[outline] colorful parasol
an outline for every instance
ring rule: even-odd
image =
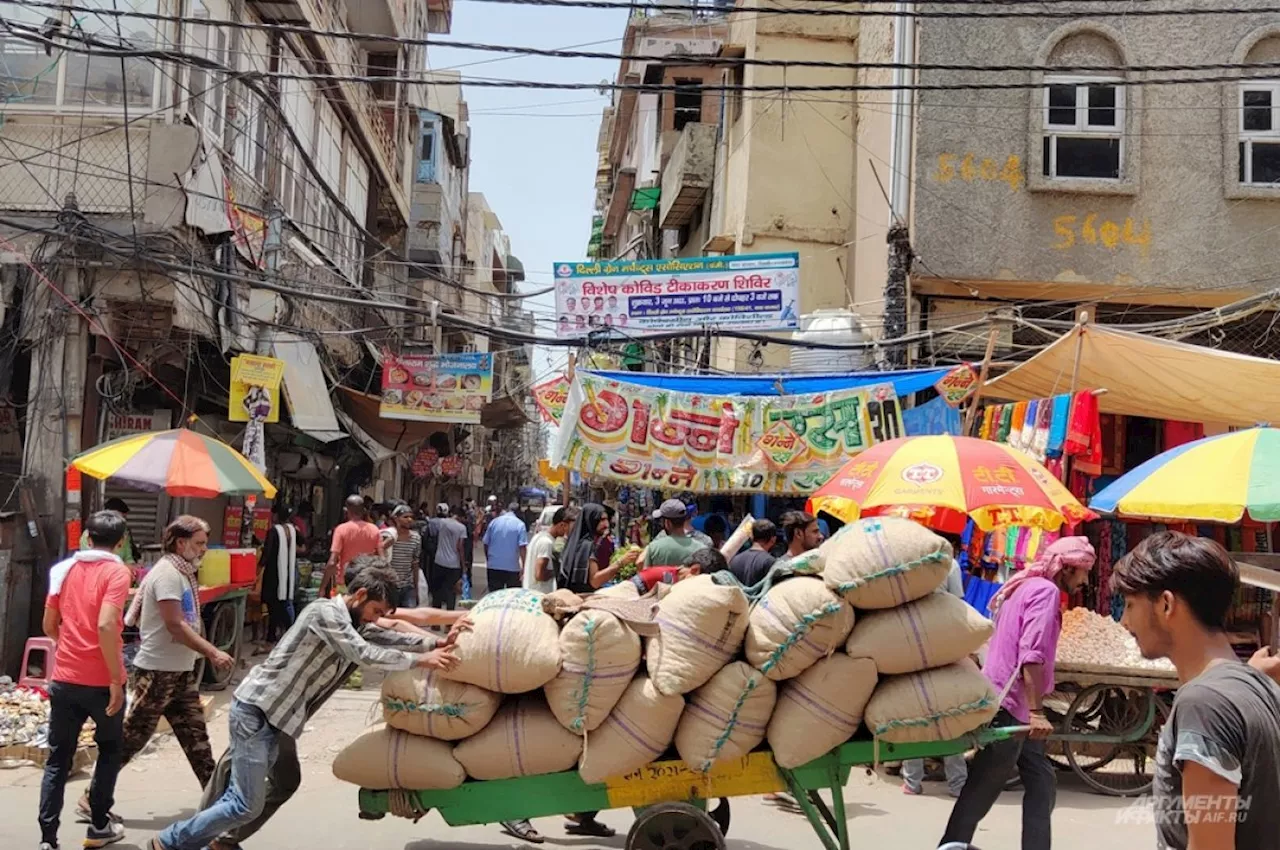
[[[274,498],[276,489],[244,456],[223,442],[186,429],[177,429],[160,432],[149,432],[121,437],[83,453],[72,461],[72,466],[93,478],[108,479],[142,490],[155,492],[164,491],[175,496],[211,498],[223,495],[261,494],[268,498]]]
[[[970,517],[983,531],[1006,525],[1027,525],[1056,531],[1064,521],[1072,525],[1095,517],[1052,474],[1027,454],[1002,444],[973,438],[945,436],[919,436],[883,442],[856,456],[809,499],[809,512],[824,511],[846,523],[863,516],[893,515],[906,517],[936,529],[960,533]]]
[[[1208,437],[1176,447],[1155,457],[1132,470],[1098,493],[1089,503],[1099,513],[1155,519],[1237,523],[1246,515],[1258,522],[1280,521],[1280,428],[1259,427],[1237,432]]]

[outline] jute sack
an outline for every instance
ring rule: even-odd
[[[436,671],[416,669],[391,674],[384,680],[381,691],[383,718],[389,727],[417,735],[451,741],[467,737],[479,731],[494,717],[501,703],[501,696],[474,685],[444,679]]]
[[[666,696],[657,691],[647,676],[642,674],[633,679],[617,704],[602,724],[587,736],[587,741],[579,767],[579,775],[586,783],[597,783],[638,770],[658,758],[671,744],[685,704],[682,696]]]
[[[468,775],[476,779],[500,779],[560,772],[574,768],[583,747],[583,737],[569,732],[555,718],[541,694],[529,694],[506,702],[492,721],[478,733],[458,743],[453,756],[463,765]]]
[[[676,583],[662,601],[658,617],[659,635],[647,640],[646,654],[647,670],[656,688],[665,695],[682,695],[704,684],[734,656],[741,646],[748,624],[748,599],[739,586],[716,584],[711,576],[698,576]]]
[[[892,608],[923,597],[943,584],[951,567],[952,553],[947,541],[914,522],[894,517],[866,518],[846,525],[821,547],[825,554],[823,573],[827,586],[841,595],[857,609]]]
[[[602,723],[621,697],[639,666],[641,655],[640,638],[616,616],[605,611],[588,609],[578,613],[566,624],[559,637],[562,659],[561,672],[543,688],[551,710],[559,722],[568,730],[579,734],[595,729]]]
[[[881,680],[866,708],[864,716],[866,724],[873,735],[891,743],[927,742],[954,739],[983,726],[993,718],[998,708],[997,695],[986,678],[969,659],[954,664],[920,672],[889,677]]]
[[[798,675],[841,646],[854,626],[854,610],[849,604],[826,587],[822,578],[798,576],[781,582],[770,589],[750,610],[744,651],[748,661],[776,682]]]
[[[872,659],[881,675],[910,673],[954,663],[977,651],[989,638],[993,629],[991,621],[984,617],[962,599],[945,592],[934,592],[919,600],[896,608],[865,613],[860,617],[847,642],[846,651],[850,657]]]
[[[777,704],[768,726],[767,736],[776,764],[783,768],[795,768],[815,759],[851,738],[861,723],[864,709],[876,686],[877,676],[874,663],[867,659],[852,659],[840,652],[819,661],[797,677],[780,685]]]
[[[776,703],[777,685],[760,671],[741,661],[735,661],[724,667],[705,684],[692,694],[676,730],[675,745],[684,763],[696,772],[707,772],[718,761],[744,756],[764,740],[770,718]]]
[[[331,766],[335,778],[366,788],[377,789],[443,790],[458,787],[465,779],[465,772],[461,764],[454,758],[452,745],[439,740],[419,736],[380,725],[365,731],[338,753]]]
[[[554,619],[542,610],[542,593],[522,589],[505,589],[486,594],[471,611],[472,630],[460,634],[456,643],[457,666],[443,676],[500,693],[517,694],[539,689],[559,673],[561,661],[558,627]]]

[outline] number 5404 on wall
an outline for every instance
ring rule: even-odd
[[[973,153],[966,153],[963,157],[950,153],[943,153],[938,156],[937,168],[932,176],[935,181],[941,183],[948,183],[958,178],[968,184],[976,181],[989,182],[1005,182],[1012,192],[1017,192],[1025,183],[1025,177],[1020,158],[1015,155],[1009,155],[1002,166],[991,157],[978,159]]]
[[[1125,218],[1122,223],[1100,218],[1095,212],[1082,217],[1074,215],[1057,216],[1053,221],[1053,227],[1057,240],[1052,247],[1059,250],[1066,250],[1078,245],[1101,246],[1113,251],[1122,245],[1137,245],[1145,257],[1151,242],[1151,228],[1149,220],[1143,220],[1140,228],[1133,218]]]

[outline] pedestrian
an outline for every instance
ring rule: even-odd
[[[710,547],[719,550],[724,546],[728,535],[728,524],[724,516],[714,513],[707,516],[703,530],[710,542]]]
[[[311,543],[313,534],[313,526],[314,508],[310,500],[303,499],[299,504],[291,520],[297,531],[298,548],[305,551],[307,546]]]
[[[943,767],[950,795],[958,799],[967,779],[968,767],[964,754],[956,754],[943,757]],[[921,795],[923,791],[922,784],[925,772],[925,764],[923,759],[907,759],[902,764],[901,773],[903,781],[903,793],[910,795]],[[949,594],[964,600],[963,574],[957,561],[953,558],[951,564],[951,568],[945,583],[936,592]]]
[[[459,519],[465,524],[468,531],[464,541],[464,567],[468,575],[472,575],[474,563],[474,547],[479,535],[478,527],[480,520],[476,503],[474,499],[468,499],[465,504],[463,513],[459,515]]]
[[[1280,765],[1280,688],[1262,672],[1239,661],[1226,632],[1226,622],[1239,587],[1238,567],[1217,541],[1164,531],[1148,537],[1114,567],[1110,589],[1126,600],[1122,623],[1134,637],[1144,658],[1167,658],[1175,665],[1180,683],[1168,718],[1161,729],[1155,759],[1154,805],[1157,845],[1164,850],[1227,848],[1234,850],[1271,850],[1280,844]]]
[[[525,524],[516,514],[519,505],[513,502],[500,514],[488,524],[482,539],[486,561],[488,590],[492,591],[521,586],[521,567],[525,560],[528,540]]]
[[[149,850],[226,850],[233,849],[258,830],[294,794],[302,778],[295,744],[310,718],[361,666],[389,672],[412,669],[449,670],[458,663],[451,647],[456,631],[438,645],[430,636],[403,634],[372,625],[393,607],[398,581],[391,570],[377,568],[362,571],[347,581],[347,595],[320,599],[305,607],[295,624],[262,663],[253,669],[235,691],[229,714],[230,744],[206,790],[200,813],[167,827],[149,844]]]
[[[819,547],[823,543],[824,537],[819,522],[814,516],[802,511],[787,511],[781,518],[781,523],[784,542],[787,548],[782,557],[778,559],[777,564],[786,565],[796,558]]]
[[[142,582],[125,615],[124,623],[139,630],[139,647],[128,680],[128,708],[124,718],[121,767],[127,765],[150,742],[162,717],[167,721],[201,787],[208,783],[215,766],[194,669],[200,656],[219,669],[231,669],[235,660],[205,639],[199,601],[198,564],[207,549],[210,528],[204,520],[186,515],[177,517],[164,531],[162,546],[164,553]],[[78,801],[77,814],[83,819],[90,817],[93,783]]]
[[[358,495],[350,495],[345,502],[346,521],[338,525],[333,532],[329,558],[325,568],[319,595],[324,598],[331,595],[347,566],[355,557],[365,554],[377,554],[380,546],[379,528],[367,519],[369,511],[366,500]]]
[[[989,745],[979,750],[970,766],[967,780],[953,808],[942,842],[971,842],[981,820],[987,815],[1016,769],[1024,786],[1021,850],[1049,850],[1051,843],[1051,818],[1056,796],[1055,769],[1046,756],[1045,739],[1054,729],[1043,711],[1042,698],[1054,690],[1054,661],[1062,623],[1061,593],[1071,594],[1086,583],[1095,559],[1094,549],[1085,537],[1064,537],[1047,547],[1036,561],[1006,582],[991,602],[994,630],[990,641],[984,673],[1000,695],[1001,705],[993,721],[994,726],[1031,726],[1027,739],[1016,738]]]
[[[620,564],[611,565],[599,561],[599,540],[602,534],[607,535],[609,520],[604,506],[596,503],[585,504],[568,533],[559,571],[558,586],[579,594],[591,593],[601,588],[615,577],[620,568]]]
[[[465,542],[471,535],[467,526],[462,521],[465,512],[459,506],[451,511],[447,505],[441,504],[439,508],[443,515],[437,523],[437,541],[435,555],[435,570],[429,578],[432,600],[440,609],[451,610],[456,607],[458,597],[462,589],[465,559]],[[470,569],[465,571],[470,576]]]
[[[298,528],[292,521],[292,511],[285,502],[277,500],[271,508],[276,522],[266,537],[259,565],[262,574],[261,597],[268,610],[267,643],[274,643],[293,625],[294,615],[293,599],[297,589],[297,556],[300,539]]]
[[[41,831],[41,850],[56,850],[66,784],[84,723],[91,718],[95,725],[94,739],[98,749],[89,798],[90,819],[83,846],[97,849],[123,839],[124,827],[110,816],[123,753],[123,721],[125,670],[123,654],[123,612],[131,584],[131,571],[114,552],[126,535],[127,525],[120,513],[103,510],[92,515],[85,524],[91,549],[79,551],[53,567],[49,575],[49,589],[43,616],[43,631],[56,642],[49,692],[48,753],[41,785],[38,819]]]
[[[550,520],[547,529],[537,532],[530,542],[522,577],[522,586],[526,589],[534,590],[544,593],[554,592],[556,588],[556,567],[555,544],[557,540],[565,537],[569,533],[568,508],[557,506],[549,517],[544,514],[544,518]]]
[[[776,560],[771,552],[777,541],[777,529],[774,523],[766,519],[762,519],[752,522],[752,544],[751,548],[736,555],[729,561],[728,568],[745,587],[753,587],[763,580]]]
[[[418,606],[417,577],[422,556],[422,537],[413,527],[415,523],[414,511],[408,504],[401,504],[392,509],[391,520],[394,526],[389,553],[389,563],[399,582],[400,593],[395,607],[414,608]]]
[[[652,519],[660,523],[663,529],[645,549],[640,559],[643,568],[656,567],[681,567],[688,564],[693,554],[702,548],[709,546],[709,537],[705,543],[692,537],[688,516],[688,509],[684,502],[677,499],[668,499],[652,515]]]
[[[126,564],[136,564],[139,560],[138,553],[134,545],[128,527],[128,516],[130,511],[126,502],[119,498],[111,498],[106,500],[103,510],[119,513],[125,521],[125,533],[114,553]],[[88,550],[94,548],[86,530],[80,537],[80,550]]]

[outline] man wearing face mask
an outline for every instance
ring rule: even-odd
[[[197,574],[199,563],[207,549],[210,526],[200,518],[182,515],[166,528],[163,537],[164,554],[143,580],[126,614],[125,624],[139,628],[140,644],[128,682],[129,704],[124,723],[123,766],[139,753],[152,738],[162,716],[169,724],[202,788],[214,772],[214,761],[194,670],[200,655],[222,670],[231,667],[235,660],[205,639],[200,614]],[[90,814],[90,789],[85,792],[77,806],[77,815],[86,821]]]
[[[224,760],[229,763],[226,790],[192,818],[171,825],[150,842],[149,850],[200,850],[232,847],[258,829],[296,790],[301,780],[295,742],[311,716],[344,684],[357,666],[390,672],[412,669],[449,670],[457,664],[452,645],[459,631],[468,627],[463,619],[437,647],[435,639],[370,627],[391,610],[398,591],[396,574],[386,568],[371,568],[358,573],[347,586],[347,595],[312,602],[261,665],[254,668],[236,690],[229,715],[230,743]]]

